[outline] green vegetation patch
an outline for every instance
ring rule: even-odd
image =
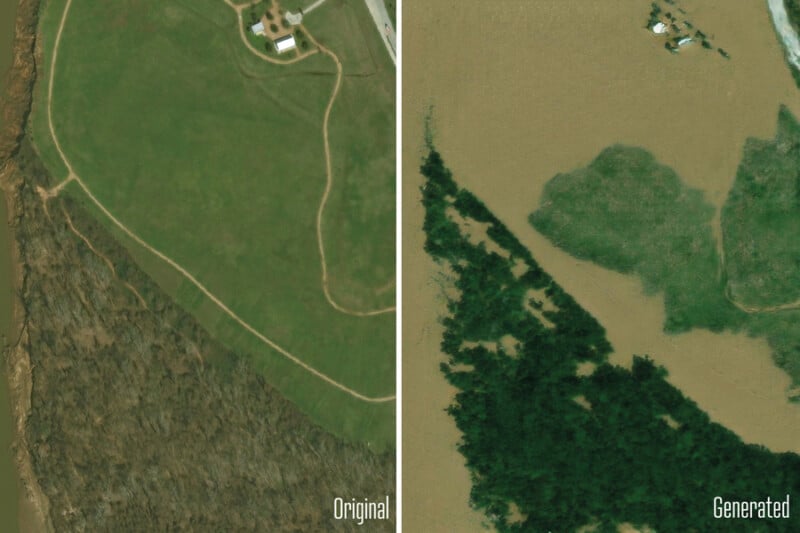
[[[682,331],[699,324],[717,331],[731,321],[725,311],[733,312],[725,299],[718,275],[719,263],[710,224],[716,210],[705,200],[701,191],[686,187],[672,169],[658,163],[650,153],[640,148],[617,145],[604,150],[587,167],[555,176],[544,188],[539,209],[530,216],[530,221],[536,229],[571,254],[615,271],[640,275],[648,292],[663,291],[668,294],[669,321],[666,326],[667,331]]]
[[[695,328],[741,331],[768,339],[776,363],[788,372],[796,384],[800,383],[800,311],[790,308],[777,312],[749,308],[737,299],[743,293],[750,298],[766,285],[772,293],[759,294],[761,301],[783,303],[798,291],[800,267],[795,258],[800,250],[795,239],[800,227],[789,204],[796,201],[798,170],[797,123],[785,109],[781,110],[779,132],[776,141],[749,140],[736,183],[722,215],[727,264],[723,267],[712,228],[714,208],[704,200],[702,192],[687,187],[674,171],[656,162],[652,155],[638,147],[614,146],[605,150],[586,167],[556,176],[545,186],[539,208],[529,217],[532,225],[555,244],[576,257],[589,260],[614,271],[639,275],[648,291],[664,292],[667,332],[676,333]],[[726,268],[736,289],[727,293]],[[753,191],[761,191],[758,198]]]
[[[782,108],[779,115],[777,136],[772,140],[749,139],[745,145],[743,158],[737,172],[734,184],[722,212],[726,272],[731,295],[739,302],[752,306],[765,307],[789,303],[800,300],[800,196],[800,125],[786,108]]]
[[[291,66],[273,65],[254,55],[241,39],[234,10],[220,0],[132,1],[120,2],[73,2],[63,31],[54,81],[52,110],[55,129],[68,159],[98,199],[136,234],[183,266],[230,308],[260,332],[313,367],[368,397],[388,396],[394,392],[394,316],[354,317],[338,312],[324,299],[315,220],[326,182],[322,121],[336,81],[336,66],[330,57],[317,53]],[[369,15],[363,3],[322,6],[308,17],[307,30],[341,57],[346,79],[332,113],[330,131],[335,183],[323,221],[331,290],[342,305],[367,310],[394,305],[394,291],[378,291],[394,278],[394,186],[394,165],[394,122],[394,76],[365,60],[382,47],[372,25],[354,32]],[[394,443],[393,403],[369,404],[346,395],[285,359],[225,315],[192,285],[147,251],[124,239],[139,263],[211,332],[236,352],[250,354],[267,379],[327,429],[383,447]],[[43,55],[32,129],[37,147],[55,180],[66,176],[50,137],[46,110],[50,55],[65,1],[49,1],[41,19]],[[372,122],[349,121],[353,100]],[[65,189],[95,212],[82,191],[73,185]],[[368,79],[347,76],[367,68],[381,73]],[[333,232],[340,226],[358,228],[358,234]],[[345,184],[352,209],[341,208]],[[340,161],[371,161],[344,169]],[[97,217],[121,235],[101,213]]]
[[[442,349],[449,359],[440,368],[458,392],[448,411],[463,434],[459,446],[472,476],[471,504],[489,517],[498,531],[574,531],[583,526],[595,526],[591,531],[614,532],[621,522],[668,532],[796,531],[800,525],[800,514],[793,510],[791,520],[714,520],[713,498],[737,499],[752,497],[797,500],[800,489],[800,457],[794,454],[774,454],[759,446],[743,444],[732,432],[717,424],[665,380],[666,372],[647,357],[634,356],[631,371],[606,363],[612,350],[602,326],[540,268],[530,253],[478,199],[457,184],[432,146],[421,170],[426,179],[422,192],[425,209],[426,251],[452,273],[450,294],[459,293],[448,300]],[[471,221],[488,225],[486,241],[473,244],[451,215],[452,211]],[[514,354],[507,352],[500,340],[510,334],[518,343]],[[577,369],[589,362],[596,368],[589,376]],[[530,310],[538,307],[546,323]],[[639,154],[640,165],[651,164]]]

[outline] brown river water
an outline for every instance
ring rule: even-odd
[[[3,363],[0,367],[0,423],[0,530],[12,533],[18,531],[18,497],[17,474],[15,469],[11,447],[13,435],[13,428],[8,393],[8,383],[5,372],[6,367]],[[6,340],[12,328],[12,316],[13,274],[11,252],[11,234],[7,223],[8,215],[5,199],[0,196],[0,335]],[[17,0],[0,0],[0,95],[4,92],[7,69],[11,66],[15,16]],[[2,127],[2,116],[0,116],[0,127]]]
[[[689,185],[705,190],[709,201],[721,207],[733,181],[746,137],[772,138],[780,103],[800,117],[800,102],[764,2],[745,0],[684,0],[681,4],[692,22],[732,55],[730,61],[696,46],[673,56],[644,28],[650,3],[637,0],[605,0],[592,2],[501,0],[495,2],[440,0],[432,2],[405,2],[403,14],[404,243],[404,343],[403,456],[404,524],[416,531],[480,531],[481,517],[468,508],[469,477],[455,448],[459,433],[443,411],[453,394],[438,371],[441,328],[436,321],[444,309],[433,278],[438,270],[422,250],[419,161],[423,153],[423,115],[433,104],[435,143],[460,183],[475,192],[532,251],[537,261],[605,327],[616,351],[611,361],[627,366],[633,353],[648,354],[669,370],[669,379],[712,417],[751,443],[759,443],[777,451],[800,450],[800,405],[787,402],[788,376],[774,365],[766,341],[733,334],[715,335],[702,330],[676,336],[663,334],[663,297],[645,295],[637,278],[620,275],[568,256],[532,229],[526,217],[537,205],[543,185],[557,173],[588,164],[604,147],[617,142],[642,146],[676,170]]]

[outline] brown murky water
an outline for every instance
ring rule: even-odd
[[[18,532],[18,498],[17,475],[14,464],[11,446],[13,435],[13,426],[8,394],[8,384],[5,373],[5,365],[3,361],[0,365],[0,531]],[[11,330],[12,318],[13,272],[11,265],[11,237],[7,222],[8,216],[5,199],[0,191],[0,336],[6,338]],[[5,91],[6,73],[11,64],[12,58],[11,50],[14,32],[14,25],[17,0],[0,0],[0,95]],[[0,115],[0,127],[2,127],[2,119]]]
[[[460,182],[479,196],[518,236],[550,274],[607,328],[616,363],[627,364],[632,353],[647,353],[670,371],[670,380],[711,415],[749,442],[761,443],[774,450],[800,450],[800,406],[787,403],[788,376],[773,365],[766,342],[739,335],[714,335],[701,330],[674,337],[663,334],[663,298],[645,296],[637,279],[616,274],[569,257],[528,226],[527,215],[537,206],[542,187],[554,174],[588,164],[602,148],[616,142],[644,146],[663,163],[671,166],[692,186],[702,188],[717,207],[723,203],[734,178],[743,143],[748,136],[773,137],[779,104],[784,103],[800,116],[800,98],[787,69],[764,2],[744,0],[685,0],[682,4],[692,21],[732,55],[730,61],[696,47],[673,57],[643,27],[650,4],[636,0],[608,0],[592,2],[505,0],[493,2],[442,0],[434,2],[407,2],[404,6],[404,274],[404,521],[410,526],[457,526],[458,530],[478,529],[479,518],[467,508],[469,480],[454,446],[459,434],[441,410],[453,394],[438,373],[440,330],[435,321],[441,309],[431,277],[437,270],[422,251],[419,161],[422,154],[423,113],[433,104],[437,146]]]

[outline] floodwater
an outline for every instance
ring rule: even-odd
[[[746,137],[774,137],[779,104],[785,104],[800,117],[800,102],[765,2],[718,0],[686,0],[681,3],[691,21],[731,55],[730,61],[697,46],[673,56],[644,28],[650,4],[639,0],[608,0],[589,2],[502,0],[497,2],[441,0],[434,2],[406,2],[403,13],[404,113],[404,355],[404,519],[407,524],[459,530],[479,530],[479,520],[467,506],[469,480],[455,446],[459,434],[442,410],[453,394],[438,372],[440,331],[436,321],[443,308],[432,277],[438,271],[422,250],[419,161],[423,154],[423,115],[432,104],[436,145],[461,184],[471,189],[531,249],[537,261],[605,327],[616,351],[613,362],[628,365],[632,354],[647,354],[670,371],[670,380],[712,417],[748,441],[779,451],[800,451],[800,406],[787,401],[788,376],[774,365],[766,342],[741,335],[716,335],[700,330],[673,337],[662,332],[664,313],[662,296],[645,296],[636,277],[619,275],[568,256],[532,229],[526,217],[538,204],[543,185],[557,173],[588,164],[604,147],[617,142],[642,146],[676,170],[690,186],[705,189],[709,201],[721,207],[732,184]]]
[[[11,447],[13,435],[13,426],[8,394],[8,383],[5,372],[6,368],[4,361],[0,365],[0,527],[1,531],[18,532],[18,497],[17,474],[15,469]],[[11,237],[8,223],[8,215],[5,199],[0,191],[0,335],[7,340],[12,328],[13,290],[13,274],[11,254]],[[11,64],[12,56],[11,50],[14,33],[14,25],[17,0],[0,0],[0,94],[4,93],[6,73]],[[2,116],[0,116],[0,127],[2,127]]]

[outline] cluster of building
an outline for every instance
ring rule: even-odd
[[[297,44],[294,35],[290,34],[273,39],[273,44],[277,52],[280,54],[297,48]],[[255,35],[264,36],[266,37],[267,33],[266,30],[268,22],[265,15],[259,22],[251,26],[251,30]]]
[[[650,28],[655,34],[662,35],[668,33],[670,30],[670,28],[665,22],[659,21]],[[676,44],[678,48],[685,46],[693,42],[693,38],[689,36],[681,36],[678,40]]]
[[[686,11],[678,5],[678,0],[658,0],[651,3],[651,9],[646,27],[655,34],[665,38],[664,46],[668,51],[675,53],[694,42],[699,42],[703,49],[715,50],[708,36],[690,22]],[[726,59],[730,59],[730,55],[721,48],[716,48],[717,52]]]

